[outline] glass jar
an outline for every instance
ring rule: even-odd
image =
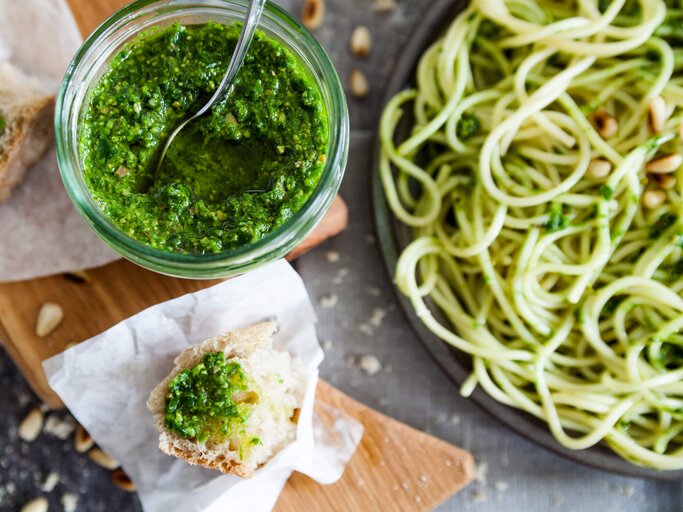
[[[57,156],[62,178],[69,196],[80,214],[100,238],[125,258],[154,271],[179,277],[196,278],[212,278],[234,275],[284,256],[296,247],[314,228],[329,208],[339,188],[347,160],[349,140],[348,112],[342,85],[330,59],[315,38],[296,20],[278,6],[268,2],[258,29],[288,48],[318,84],[328,114],[329,146],[325,167],[318,185],[305,205],[280,227],[253,243],[217,254],[180,254],[154,248],[128,236],[109,220],[96,204],[85,181],[83,165],[78,149],[80,123],[90,90],[107,70],[109,62],[124,45],[152,26],[166,26],[175,22],[194,24],[210,21],[230,23],[244,19],[248,4],[245,0],[138,0],[117,12],[101,25],[84,43],[69,66],[57,98],[55,121]]]

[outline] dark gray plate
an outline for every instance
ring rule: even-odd
[[[549,431],[545,423],[522,411],[500,404],[478,387],[472,395],[472,400],[482,409],[519,434],[544,448],[570,459],[606,471],[636,477],[676,481],[683,481],[683,470],[662,472],[633,465],[614,454],[608,447],[601,445],[582,451],[569,450],[558,443]],[[402,53],[402,58],[395,69],[387,87],[384,104],[396,93],[412,82],[418,59],[431,42],[437,38],[466,3],[462,0],[438,0],[421,24]],[[379,142],[377,142],[374,170],[372,174],[372,193],[377,231],[381,248],[387,269],[392,277],[400,251],[410,242],[410,231],[395,219],[385,200],[378,172],[379,154]],[[461,384],[471,372],[471,361],[468,355],[452,348],[429,331],[417,317],[409,301],[395,289],[399,301],[418,337],[444,372],[457,384]],[[430,304],[434,316],[445,325],[449,324],[434,305]]]

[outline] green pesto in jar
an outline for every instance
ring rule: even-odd
[[[79,150],[84,166],[85,181],[102,212],[127,235],[158,249],[189,254],[218,253],[252,243],[282,225],[306,203],[320,179],[328,147],[328,119],[318,85],[289,50],[277,41],[257,32],[231,94],[200,120],[192,123],[175,139],[156,177],[154,171],[155,153],[171,131],[206,102],[219,85],[239,35],[240,24],[225,25],[213,22],[185,26],[177,24],[144,32],[120,51],[88,95],[79,135]]]
[[[202,443],[209,441],[219,443],[236,436],[241,438],[245,436],[244,426],[253,407],[253,401],[240,399],[240,395],[245,396],[250,387],[249,381],[239,363],[227,361],[224,352],[206,353],[200,362],[192,368],[186,369],[170,381],[166,401],[164,421],[167,428],[181,436]],[[247,444],[258,444],[258,438],[246,438]]]

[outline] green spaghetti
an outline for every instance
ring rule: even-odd
[[[401,255],[395,271],[396,281],[426,326],[448,344],[471,355],[474,369],[460,390],[467,397],[478,385],[499,402],[525,411],[545,421],[558,442],[571,449],[585,449],[601,441],[633,463],[665,471],[683,468],[683,75],[683,5],[659,0],[578,0],[570,3],[547,0],[476,0],[453,21],[443,36],[425,51],[416,70],[416,88],[399,92],[387,105],[381,121],[381,177],[388,203],[397,218],[413,229],[413,239]],[[447,325],[437,320],[425,302],[428,297],[444,315]],[[411,121],[399,122],[409,108]]]

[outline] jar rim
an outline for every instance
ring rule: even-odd
[[[259,28],[270,37],[275,36],[296,54],[301,63],[316,82],[322,95],[328,118],[328,148],[326,161],[319,181],[307,202],[280,226],[256,241],[220,253],[186,254],[155,248],[126,234],[112,222],[96,204],[82,176],[82,161],[78,152],[77,143],[82,105],[74,112],[75,94],[85,95],[83,87],[87,89],[90,84],[73,82],[78,73],[83,71],[83,62],[100,49],[100,45],[126,27],[138,27],[140,18],[150,26],[173,19],[173,15],[185,14],[195,11],[224,14],[231,22],[241,20],[234,14],[247,12],[248,0],[209,0],[202,3],[173,0],[136,0],[112,15],[89,36],[74,57],[68,68],[57,96],[55,116],[56,149],[61,176],[68,194],[79,213],[100,238],[122,256],[144,267],[161,273],[182,277],[206,278],[233,275],[286,255],[312,230],[328,209],[337,193],[345,169],[349,142],[349,126],[347,105],[339,77],[328,55],[314,36],[286,11],[271,2],[267,2]],[[89,71],[104,67],[120,48],[120,43],[110,54],[90,65]],[[133,39],[141,30],[118,37],[125,37],[124,44]],[[163,11],[165,17],[157,16]]]

